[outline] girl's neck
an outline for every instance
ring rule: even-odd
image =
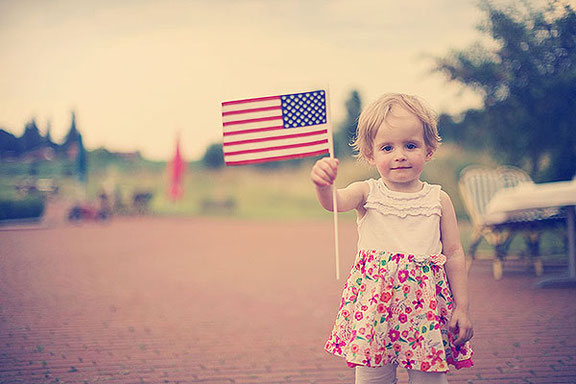
[[[387,188],[391,191],[403,193],[415,193],[421,191],[423,187],[424,183],[420,180],[416,180],[406,183],[397,183],[391,182],[387,180],[382,179],[382,181]]]

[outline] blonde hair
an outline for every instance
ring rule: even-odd
[[[362,112],[359,118],[356,138],[352,145],[357,152],[356,156],[364,160],[369,160],[372,156],[374,139],[377,133],[379,128],[387,118],[393,105],[399,105],[413,114],[422,122],[424,133],[424,140],[427,147],[432,150],[436,150],[441,141],[437,127],[437,115],[421,98],[411,95],[396,93],[387,93],[366,107]]]

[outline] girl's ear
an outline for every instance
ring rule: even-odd
[[[367,162],[371,165],[374,166],[375,164],[374,159],[373,152],[371,153],[367,156],[366,157]]]
[[[429,148],[427,153],[426,156],[426,161],[430,161],[432,158],[435,152],[435,150],[431,148]]]

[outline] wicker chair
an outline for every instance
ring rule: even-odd
[[[496,280],[501,279],[503,272],[503,263],[508,253],[509,246],[516,234],[523,234],[526,243],[528,256],[537,276],[541,275],[543,271],[543,265],[540,256],[540,239],[543,228],[563,222],[559,210],[533,210],[521,212],[502,223],[490,224],[485,222],[484,217],[489,202],[498,191],[504,188],[511,188],[523,183],[533,183],[531,179],[523,170],[512,167],[489,168],[477,166],[469,166],[460,173],[459,182],[460,193],[473,226],[473,234],[469,254],[474,260],[477,247],[484,238],[494,248],[493,269],[493,275]]]

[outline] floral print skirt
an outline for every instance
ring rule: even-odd
[[[371,367],[393,364],[409,369],[434,372],[447,372],[449,363],[457,368],[473,366],[471,358],[473,353],[468,343],[458,346],[453,344],[455,336],[448,328],[454,303],[443,266],[446,260],[444,255],[419,256],[372,250],[359,250],[354,265],[345,285],[340,307],[331,336],[325,347],[328,352],[345,358],[351,367],[358,365]]]

